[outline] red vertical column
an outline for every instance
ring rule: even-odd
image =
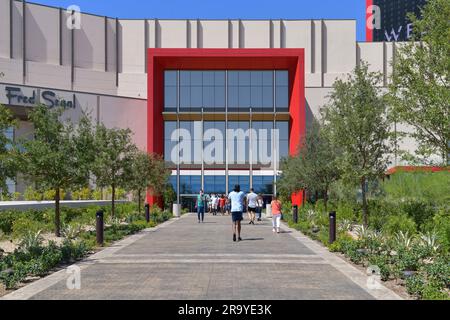
[[[373,29],[369,27],[368,23],[371,18],[372,14],[372,11],[369,11],[369,6],[370,8],[373,4],[373,0],[366,0],[366,22],[365,20],[366,26],[366,41],[369,42],[373,42]]]
[[[305,104],[306,104],[305,97],[305,81],[304,58],[304,52],[298,59],[295,67],[290,70],[291,75],[290,77],[292,85],[289,111],[291,120],[289,142],[289,156],[296,156],[306,133]],[[292,194],[291,199],[293,205],[302,206],[303,192],[300,190],[299,192]]]
[[[163,155],[163,129],[164,121],[162,113],[163,109],[163,70],[157,64],[156,57],[148,50],[148,66],[147,75],[148,79],[147,86],[148,84],[147,93],[148,93],[147,100],[147,152]],[[147,202],[151,205],[156,204],[161,207],[163,206],[162,197],[153,195],[151,189],[147,193]]]

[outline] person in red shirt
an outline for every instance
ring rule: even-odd
[[[225,204],[226,200],[224,195],[222,195],[219,200],[219,208],[222,215],[224,215]]]
[[[281,211],[282,205],[280,201],[278,200],[276,195],[274,195],[271,204],[272,216],[273,232],[281,233],[280,232],[280,226],[282,213]]]

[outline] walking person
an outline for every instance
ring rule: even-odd
[[[196,203],[198,219],[198,223],[203,222],[204,220],[205,208],[205,204],[206,198],[203,192],[203,190],[200,190],[199,194],[197,196],[197,203]]]
[[[235,185],[234,190],[230,193],[228,197],[228,201],[231,206],[232,225],[233,235],[233,241],[236,241],[236,234],[237,236],[237,241],[241,241],[241,222],[243,219],[243,211],[245,199],[245,194],[240,189],[240,185]]]
[[[224,215],[225,205],[225,195],[222,194],[219,200],[219,207],[221,215]]]
[[[262,212],[264,205],[264,201],[262,195],[263,194],[258,194],[257,201],[257,207],[256,211],[257,215],[257,221],[262,221]]]
[[[272,216],[272,218],[273,232],[280,233],[280,228],[282,212],[281,210],[282,206],[281,202],[278,199],[276,194],[271,202]]]
[[[247,211],[248,209],[249,224],[253,224],[254,226],[255,216],[256,218],[257,203],[257,199],[258,197],[256,193],[254,193],[254,189],[252,188],[250,189],[250,193],[248,193],[246,197],[248,205]]]

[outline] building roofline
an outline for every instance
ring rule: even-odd
[[[107,16],[93,13],[85,12],[80,13],[84,14],[104,18],[106,17],[112,19],[126,20],[135,21],[155,20],[164,21],[185,21],[189,20],[218,21],[281,21],[279,20],[287,21],[343,21],[356,21],[357,19],[332,18],[326,19],[319,18],[315,19],[312,18],[308,19],[298,19],[274,18],[241,18],[237,17],[223,18],[172,18],[159,18],[155,17],[141,18],[124,18]],[[57,10],[63,9],[65,12],[66,8],[37,3],[30,1],[26,1],[27,4],[30,4],[49,8]],[[17,2],[22,2],[22,0],[13,0]]]

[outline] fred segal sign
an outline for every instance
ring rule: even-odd
[[[44,104],[50,108],[57,107],[62,107],[66,109],[75,109],[75,94],[68,92],[56,91],[52,90],[5,84],[0,84],[0,103],[7,105],[17,106],[32,107],[40,103]]]

